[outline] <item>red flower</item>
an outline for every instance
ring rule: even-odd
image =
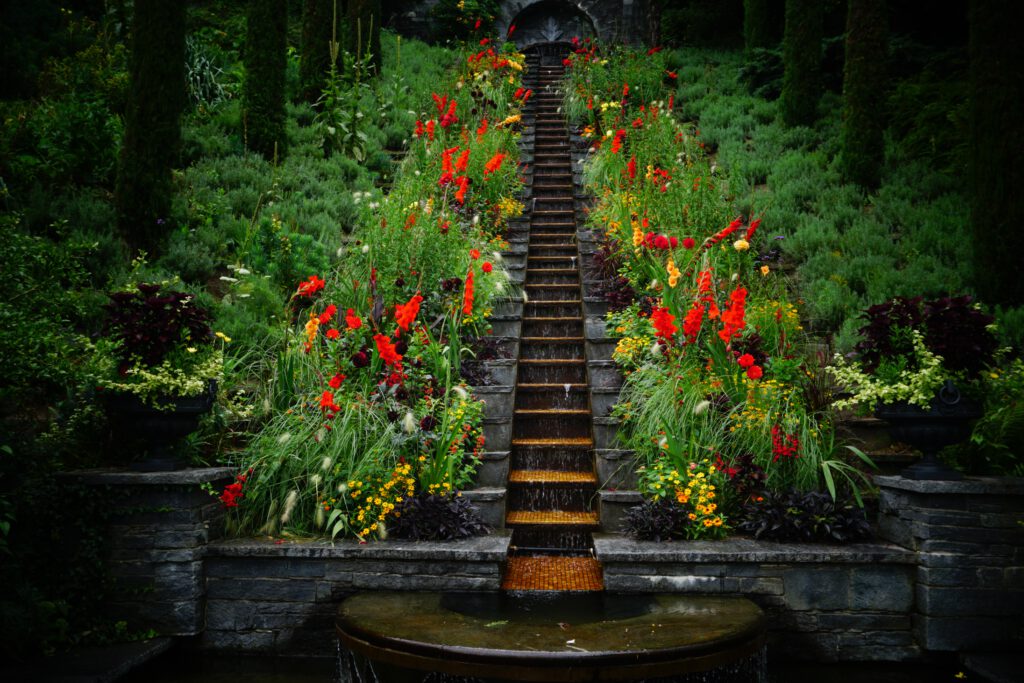
[[[386,364],[397,367],[400,366],[403,357],[398,353],[394,344],[388,336],[381,334],[376,334],[373,338],[377,347],[378,354]]]
[[[518,99],[522,96],[525,91],[526,90],[522,87],[518,87],[520,88],[517,88],[513,95],[513,99]]]
[[[626,131],[622,129],[618,129],[615,134],[612,143],[612,147],[611,149],[612,153],[617,153],[622,149],[623,141],[626,135]]]
[[[695,240],[691,237],[685,237],[682,242],[684,248],[688,250],[694,248],[696,244]]]
[[[657,336],[661,337],[667,341],[679,330],[674,324],[675,316],[672,315],[667,307],[656,307],[652,312],[650,318],[653,325]]]
[[[417,120],[415,125],[414,136],[418,138],[422,137],[424,133],[424,126],[422,120]]]
[[[318,318],[320,324],[325,324],[329,322],[333,317],[336,313],[337,309],[336,305],[330,304],[325,310]]]
[[[754,235],[761,222],[761,219],[755,219],[750,225],[744,237],[745,240],[749,241]]]
[[[737,218],[724,229],[707,240],[706,244],[712,245],[717,243],[737,230],[742,224],[742,219]]]
[[[491,273],[493,269],[493,265],[489,262],[484,262],[481,267],[482,272],[487,273]]]
[[[472,248],[469,253],[472,259],[475,260],[479,258],[481,254],[480,253],[478,249]]]
[[[763,375],[763,371],[761,367],[756,365],[753,365],[747,369],[746,374],[749,379],[754,380],[760,379]]]
[[[465,196],[468,189],[469,178],[466,176],[460,176],[456,181],[458,188],[454,196],[457,201],[461,204],[465,204]]]
[[[395,314],[396,323],[402,331],[409,331],[407,330],[418,314],[423,297],[417,293],[405,304],[396,305]]]
[[[433,141],[435,137],[435,121],[432,119],[426,123],[426,130],[428,137],[428,141]]]
[[[669,240],[664,234],[658,234],[654,239],[654,244],[656,248],[664,250],[669,248],[670,244]]]
[[[700,331],[705,310],[703,303],[695,302],[685,317],[683,325],[683,330],[687,343],[694,343]]]
[[[507,155],[498,151],[486,164],[484,170],[484,175],[485,179],[491,174],[492,174],[499,170],[506,156]]]
[[[335,389],[339,389],[346,377],[344,374],[338,373],[331,378],[328,383],[331,388]]]
[[[441,117],[439,122],[442,128],[447,128],[451,125],[458,122],[458,117],[456,114],[457,101],[453,99],[450,101],[447,112]]]
[[[647,56],[651,56],[661,51],[663,47],[659,46],[658,46],[650,48],[647,52]]]
[[[354,308],[349,308],[346,313],[345,320],[347,328],[351,330],[359,329],[362,325],[362,321],[354,312]]]
[[[320,400],[320,408],[325,411],[329,410],[332,412],[337,412],[340,410],[340,406],[336,405],[334,401],[334,396],[332,392],[324,390]]]
[[[307,281],[302,282],[298,285],[297,294],[299,296],[310,297],[325,286],[325,281],[316,275],[310,275]]]
[[[745,369],[750,368],[755,364],[755,359],[750,353],[741,355],[737,361],[741,368]]]
[[[243,489],[243,485],[247,478],[245,474],[240,474],[236,476],[236,481],[226,486],[219,498],[226,508],[238,507],[238,501],[244,498]]]
[[[726,345],[745,327],[745,301],[747,290],[739,286],[730,296],[730,304],[728,308],[722,315],[723,328],[719,332],[719,336]],[[757,366],[754,366],[748,370],[748,376],[751,376],[751,372]],[[756,371],[760,374],[760,367]]]
[[[334,340],[338,339],[340,337],[340,333],[338,329],[332,328],[326,331],[325,335],[327,339]]]
[[[516,28],[515,24],[511,24],[507,32],[506,38],[510,38],[514,32],[515,32]]]
[[[479,41],[480,46],[485,46],[490,42],[490,38],[484,38]],[[478,19],[475,26],[475,29],[479,29],[480,23],[482,21]]]
[[[474,300],[474,272],[471,266],[470,268],[465,281],[464,287],[463,304],[462,308],[464,315],[471,315],[472,313]]]
[[[460,155],[454,166],[456,172],[462,173],[466,170],[468,163],[470,151],[467,147]]]
[[[481,124],[478,128],[476,132],[477,140],[479,142],[488,129],[488,122],[487,118],[483,118]]]
[[[677,79],[677,72],[673,71],[667,71],[666,69],[666,74],[669,79],[673,80]]]
[[[775,424],[772,428],[771,432],[772,436],[772,442],[773,462],[777,462],[781,459],[795,459],[800,457],[799,451],[800,443],[796,434],[788,434],[783,431],[779,424]]]
[[[630,180],[634,180],[636,175],[637,165],[636,158],[633,154],[627,164],[627,170],[628,176]]]

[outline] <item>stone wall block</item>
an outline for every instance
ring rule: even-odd
[[[849,603],[852,609],[861,610],[904,612],[911,610],[914,603],[914,594],[912,576],[909,570],[897,573],[891,567],[867,568],[853,569],[851,574]]]
[[[809,569],[797,568],[785,572],[783,576],[786,601],[791,608],[799,610],[817,609],[821,610],[842,609],[848,606],[848,594],[850,586],[849,572],[836,569],[808,568]]]

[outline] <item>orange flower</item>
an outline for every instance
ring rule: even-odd
[[[723,342],[727,344],[745,327],[745,299],[748,291],[743,287],[739,287],[730,294],[730,304],[728,308],[722,315],[723,328],[718,333]]]
[[[324,391],[321,397],[320,406],[322,410],[329,410],[332,412],[337,412],[340,410],[340,406],[336,405],[334,401],[334,396],[332,392],[328,391]]]
[[[476,131],[477,141],[480,142],[488,129],[488,122],[487,118],[483,118],[481,124]]]
[[[468,316],[472,314],[474,299],[474,272],[471,266],[468,272],[465,281],[463,299],[463,304],[462,308],[464,315]]]
[[[474,248],[469,252],[472,259],[475,260],[479,258],[480,256],[480,251]]]
[[[400,304],[396,305],[395,314],[395,320],[401,330],[406,332],[418,314],[423,297],[418,293],[405,304]]]
[[[498,151],[486,164],[484,171],[485,180],[490,174],[492,174],[499,170],[503,162],[507,155]]]
[[[455,171],[459,173],[464,173],[467,167],[470,153],[470,151],[467,147],[467,149],[463,150],[455,164]]]

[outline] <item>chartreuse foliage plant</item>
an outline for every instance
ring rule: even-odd
[[[237,461],[240,477],[222,496],[238,533],[317,534],[366,540],[386,537],[389,527],[405,515],[426,514],[446,531],[425,529],[428,519],[400,522],[400,534],[415,537],[457,536],[479,531],[483,526],[467,517],[464,504],[452,502],[450,514],[438,512],[438,498],[456,498],[469,481],[483,451],[482,403],[471,395],[459,375],[469,339],[483,334],[495,300],[512,293],[499,254],[504,223],[522,209],[514,200],[522,183],[516,171],[516,130],[522,98],[518,94],[523,55],[486,49],[465,55],[409,129],[409,147],[388,194],[357,193],[356,221],[332,272],[310,274],[299,282],[288,304],[295,324],[277,361],[272,418]]]
[[[693,524],[685,532],[690,539],[722,536],[739,510],[727,484],[745,461],[763,470],[765,485],[773,490],[827,490],[834,497],[865,487],[867,480],[834,445],[831,417],[814,397],[814,367],[804,355],[805,331],[785,276],[777,267],[774,235],[759,217],[738,215],[725,197],[729,184],[705,153],[705,145],[692,125],[683,125],[673,111],[674,79],[650,81],[650,72],[658,73],[660,55],[619,50],[604,56],[595,45],[582,46],[570,57],[566,109],[575,112],[592,149],[583,176],[597,203],[589,215],[591,225],[604,231],[606,251],[632,289],[634,302],[608,315],[609,332],[621,338],[613,356],[627,374],[621,400],[613,413],[621,419],[620,440],[639,455],[639,490],[651,500],[676,500]],[[630,80],[641,73],[638,64],[646,65],[645,80]]]

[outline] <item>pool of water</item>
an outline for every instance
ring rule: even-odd
[[[173,652],[141,668],[125,679],[122,683],[261,683],[334,683],[336,672],[335,660],[323,658],[284,658],[195,654]],[[958,670],[952,666],[916,664],[871,664],[819,665],[773,664],[769,658],[769,683],[956,683]],[[981,683],[976,676],[969,676],[967,680]]]

